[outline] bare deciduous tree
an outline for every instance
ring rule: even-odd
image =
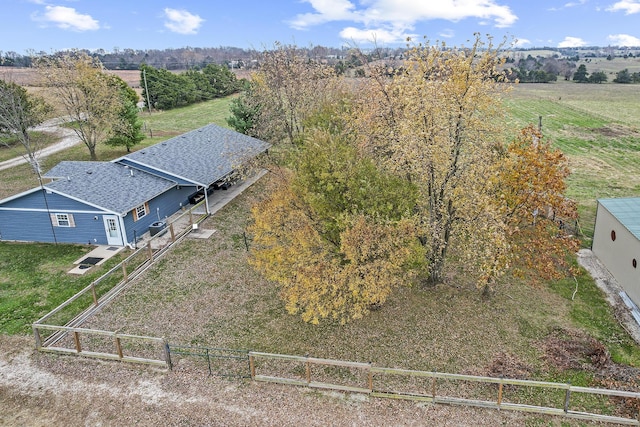
[[[37,173],[39,172],[38,155],[41,148],[31,137],[28,129],[43,122],[47,114],[51,111],[51,107],[42,99],[33,95],[28,94],[24,88],[10,81],[0,80],[0,133],[6,135],[10,138],[15,138],[25,149],[25,157]],[[5,141],[3,145],[9,145]]]
[[[112,128],[113,124],[117,122],[122,100],[118,88],[104,71],[101,62],[81,52],[72,53],[53,57],[43,57],[38,59],[35,64],[46,86],[51,88],[62,105],[67,115],[64,119],[71,124],[73,129],[88,149],[92,160],[97,160],[96,149],[98,143],[104,141]]]

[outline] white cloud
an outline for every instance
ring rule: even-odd
[[[518,48],[527,46],[532,44],[530,40],[522,38],[518,38],[518,40],[517,38],[514,44],[516,48],[517,46]]]
[[[196,34],[201,25],[204,21],[204,19],[185,10],[181,10],[166,8],[164,10],[166,20],[165,25],[170,31],[181,34]]]
[[[560,48],[579,47],[586,46],[587,42],[580,38],[576,37],[567,36],[563,41],[558,44],[559,49]]]
[[[319,13],[309,13],[297,15],[289,24],[295,29],[305,29],[311,26],[321,24],[332,21],[347,20],[356,20],[357,16],[354,5],[348,0],[305,0]]]
[[[455,32],[451,29],[445,29],[439,33],[439,36],[443,38],[452,38],[455,36]]]
[[[634,47],[640,46],[640,38],[625,34],[617,34],[615,35],[608,35],[608,39],[612,44],[617,46]]]
[[[620,11],[624,11],[627,15],[631,14],[640,13],[640,0],[623,0],[617,2],[606,9],[608,11],[615,12]]]
[[[575,1],[569,2],[564,5],[565,8],[569,8],[578,6],[583,5],[587,3],[587,0],[578,0],[580,1]]]
[[[575,7],[583,5],[587,3],[587,0],[579,0],[577,1],[573,1],[565,3],[563,6],[559,7],[552,7],[547,10],[551,11],[560,11],[564,9],[569,8]]]
[[[52,23],[58,27],[67,30],[80,31],[97,30],[101,28],[99,22],[87,14],[80,14],[73,8],[61,6],[53,6],[47,5],[43,14],[37,14],[32,15],[32,20],[48,23]]]
[[[374,29],[359,29],[352,27],[345,27],[340,33],[340,35],[343,39],[357,43],[373,43],[380,44],[393,43],[410,38],[413,39],[417,38],[416,34],[401,33],[388,30],[382,28]]]
[[[295,29],[306,29],[312,26],[335,21],[349,21],[360,25],[359,29],[352,25],[343,29],[340,35],[352,38],[356,36],[361,38],[372,33],[377,34],[377,40],[388,39],[388,43],[404,41],[414,31],[416,22],[440,19],[455,22],[469,18],[477,18],[484,24],[492,23],[499,28],[508,27],[514,24],[518,18],[508,6],[496,4],[496,0],[441,0],[435,2],[404,0],[373,0],[361,1],[357,6],[355,1],[345,0],[303,0],[311,5],[315,12],[298,15],[288,23]]]

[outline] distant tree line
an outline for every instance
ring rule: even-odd
[[[585,65],[581,64],[573,76],[573,81],[580,83],[603,83],[608,81],[608,77],[606,73],[602,71],[596,71],[590,74],[589,74]],[[626,68],[616,73],[616,76],[613,80],[614,83],[627,84],[636,83],[640,83],[640,72],[631,73]]]
[[[242,88],[243,80],[238,80],[233,72],[223,65],[208,64],[202,69],[195,68],[179,74],[163,69],[155,68],[149,65],[142,65],[140,85],[142,89],[142,97],[146,105],[156,109],[166,110],[216,98],[224,97],[237,92]]]
[[[103,49],[92,50],[74,49],[73,52],[81,52],[100,61],[106,69],[115,70],[137,70],[143,65],[174,71],[196,68],[203,68],[210,64],[224,65],[231,69],[247,69],[256,68],[262,53],[248,48],[226,47],[204,48],[187,47],[172,49],[152,49],[142,50],[113,48],[110,52]],[[357,67],[357,60],[354,49],[347,47],[334,48],[319,46],[300,48],[304,56],[315,61],[322,61],[337,68],[338,72]],[[69,54],[63,51],[54,53],[30,51],[27,55],[22,55],[12,51],[0,51],[0,66],[31,67],[34,58]],[[367,56],[374,58],[399,57],[405,52],[406,48],[375,48],[366,52]]]
[[[550,57],[534,57],[529,54],[526,58],[522,58],[517,61],[513,58],[506,58],[507,64],[513,64],[509,71],[508,77],[511,82],[517,80],[521,83],[547,83],[557,81],[558,76],[562,76],[566,81],[571,78],[573,71],[576,67],[576,57],[563,58],[559,58],[557,54]]]

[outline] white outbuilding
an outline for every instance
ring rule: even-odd
[[[592,251],[613,276],[625,292],[633,301],[636,305],[640,306],[640,269],[638,265],[640,261],[640,198],[617,198],[613,199],[599,199],[598,203],[592,247]]]

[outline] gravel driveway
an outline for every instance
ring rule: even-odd
[[[57,118],[46,121],[33,129],[36,131],[59,134],[60,141],[42,149],[39,154],[39,158],[43,158],[53,153],[58,152],[82,142],[73,130],[61,126],[59,125],[65,121],[61,118]],[[21,156],[6,161],[0,162],[0,170],[7,169],[22,164],[27,163],[27,160]]]

